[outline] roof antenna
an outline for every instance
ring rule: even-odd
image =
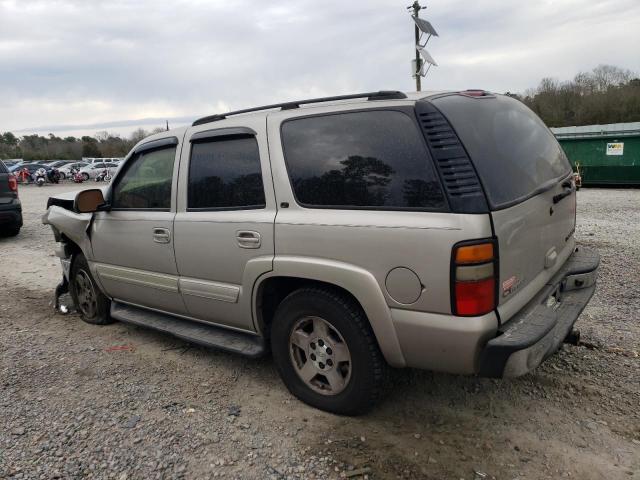
[[[169,127],[168,120],[166,120],[166,131],[169,131]]]

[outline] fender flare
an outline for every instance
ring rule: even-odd
[[[273,269],[261,276],[254,285],[252,297],[253,315],[257,319],[257,297],[261,284],[269,278],[278,277],[292,277],[318,281],[340,287],[352,294],[362,307],[369,321],[380,348],[388,364],[394,367],[405,367],[406,363],[399,343],[389,307],[377,281],[371,273],[361,267],[338,261],[299,256],[275,256],[273,263]]]

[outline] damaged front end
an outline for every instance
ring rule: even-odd
[[[69,293],[70,271],[74,253],[83,252],[87,258],[91,258],[91,246],[89,234],[93,213],[78,213],[74,211],[74,202],[77,192],[72,192],[49,198],[46,212],[42,218],[42,223],[51,226],[57,245],[55,249],[56,256],[60,258],[63,275],[62,279],[55,289],[54,300],[54,309],[61,314],[66,314],[75,309],[74,306],[61,301],[61,297]]]

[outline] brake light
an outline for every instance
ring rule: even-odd
[[[468,90],[457,92],[461,95],[471,97],[493,97],[495,96],[491,93],[484,90],[478,89],[466,89]]]
[[[464,242],[453,247],[452,256],[452,285],[451,289],[453,314],[460,316],[477,316],[485,314],[495,309],[497,297],[497,254],[495,240],[483,240],[476,242]]]
[[[10,191],[17,192],[18,190],[18,185],[17,180],[14,175],[9,175],[8,180],[8,186]]]

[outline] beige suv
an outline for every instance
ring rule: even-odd
[[[285,384],[294,395],[319,409],[353,415],[367,410],[380,394],[387,366],[418,368],[497,377],[522,375],[539,365],[571,334],[574,323],[594,292],[599,254],[574,245],[576,198],[572,169],[554,137],[536,115],[515,99],[482,91],[417,93],[381,92],[292,102],[205,117],[191,126],[154,135],[135,145],[109,187],[51,198],[43,221],[53,227],[64,272],[58,295],[68,289],[84,321],[101,325],[116,320],[153,328],[210,347],[258,358],[270,350]]]

